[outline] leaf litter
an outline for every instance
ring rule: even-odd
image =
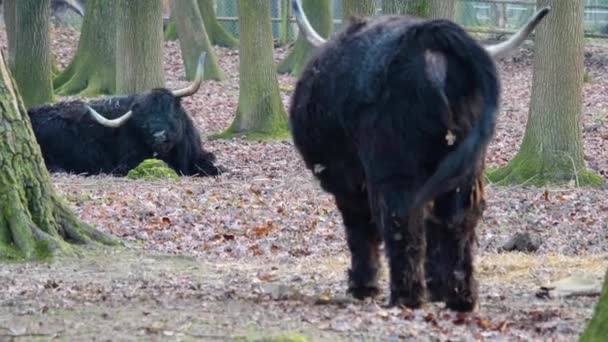
[[[165,338],[196,337],[209,340],[236,337],[254,332],[297,331],[318,340],[381,339],[414,338],[418,340],[526,340],[535,339],[572,340],[580,333],[591,314],[596,297],[558,298],[537,298],[534,291],[541,285],[581,269],[601,276],[607,267],[608,209],[608,188],[582,189],[571,186],[556,188],[500,187],[489,184],[487,191],[488,208],[478,228],[478,272],[481,282],[480,308],[473,314],[455,314],[434,303],[417,310],[384,307],[384,300],[356,302],[345,295],[348,254],[341,220],[331,197],[322,190],[301,161],[291,141],[206,140],[204,144],[230,172],[217,178],[182,178],[176,181],[143,181],[104,176],[51,175],[55,187],[81,219],[123,240],[129,248],[127,252],[104,252],[101,261],[72,259],[46,264],[20,264],[4,266],[0,272],[0,336],[8,322],[19,321],[8,334],[21,337],[34,333],[58,337],[87,336],[82,328],[73,330],[83,313],[94,313],[87,325],[91,333],[112,331],[119,336],[161,336]],[[498,64],[502,80],[502,104],[496,135],[488,153],[488,166],[503,166],[516,152],[524,133],[531,88],[531,53],[525,50]],[[584,87],[583,132],[586,166],[608,180],[608,47],[589,43],[585,63],[590,80]],[[206,81],[197,94],[182,101],[205,137],[230,125],[238,102],[238,50],[215,48],[227,81]],[[516,232],[533,232],[543,239],[539,250],[531,255],[499,252],[500,247]],[[177,42],[165,42],[165,71],[169,89],[185,85],[180,51]],[[75,52],[78,32],[54,28],[52,46],[60,68],[64,68]],[[278,75],[282,99],[287,107],[295,80],[292,76]],[[274,51],[277,62],[289,51],[283,47]],[[64,328],[53,327],[51,323],[61,320]],[[7,48],[4,33],[0,37],[3,50]]]

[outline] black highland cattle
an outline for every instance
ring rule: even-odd
[[[318,50],[299,78],[290,105],[290,125],[295,145],[308,167],[320,181],[322,188],[333,195],[344,222],[351,259],[348,288],[355,298],[374,296],[379,292],[377,277],[380,264],[379,245],[384,242],[390,271],[390,304],[420,307],[428,292],[432,301],[444,301],[449,309],[470,312],[477,304],[477,284],[473,274],[473,250],[476,242],[475,227],[483,212],[483,173],[485,152],[494,132],[500,89],[498,76],[493,59],[506,54],[518,46],[550,10],[543,9],[521,30],[506,42],[484,48],[459,26],[447,20],[427,20],[401,16],[383,16],[373,19],[353,19],[345,29],[327,42],[311,28],[298,0],[294,0],[294,10],[301,32]]]
[[[204,52],[199,60],[196,79],[190,87],[172,92],[164,88],[154,89],[143,93],[125,96],[117,96],[93,100],[88,102],[78,101],[63,102],[30,108],[28,112],[37,141],[40,146],[46,166],[52,172],[65,172],[90,175],[103,173],[122,176],[146,159],[155,157],[164,161],[179,174],[186,175],[211,176],[218,175],[221,169],[214,165],[215,156],[203,149],[200,135],[189,116],[181,105],[180,97],[193,95],[199,88],[202,81],[205,56]]]

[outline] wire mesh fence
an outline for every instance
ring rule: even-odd
[[[487,0],[483,1],[467,0],[457,0],[454,20],[472,32],[483,33],[496,36],[512,32],[523,24],[536,10],[536,0]],[[586,0],[584,16],[586,36],[594,38],[608,38],[608,0]],[[297,33],[291,9],[291,0],[271,0],[272,29],[274,37],[278,39],[282,35],[290,41],[294,39]],[[225,28],[235,35],[239,35],[237,0],[216,0],[216,15]],[[336,31],[342,25],[342,0],[333,0],[333,14]],[[382,15],[382,0],[377,0],[377,13]]]

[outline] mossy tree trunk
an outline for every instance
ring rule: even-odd
[[[383,0],[382,4],[382,8],[383,14],[395,14],[408,15],[420,17],[428,17],[430,10],[430,5],[429,0]]]
[[[26,106],[28,107],[53,101],[52,74],[52,69],[50,47],[50,0],[14,0],[14,31],[7,36],[14,39],[9,43],[9,48],[14,48],[13,52],[9,52],[9,57],[12,61],[11,71],[17,83],[21,95]],[[13,5],[9,5],[9,10]]]
[[[533,75],[531,100],[527,124],[523,141],[517,154],[506,166],[489,173],[490,181],[506,184],[514,184],[529,183],[539,185],[550,183],[565,183],[575,180],[577,185],[594,184],[601,182],[601,178],[587,171],[584,164],[581,125],[583,74],[584,69],[583,0],[553,1],[544,0],[537,3],[539,7],[552,5],[552,11],[536,30],[536,41],[533,65]]]
[[[93,96],[101,94],[111,94],[115,92],[116,86],[116,4],[115,0],[88,0],[77,51],[69,66],[54,79],[53,85],[57,94],[64,95],[78,94],[85,96]]]
[[[238,0],[238,14],[240,26],[239,66],[240,84],[238,106],[236,116],[230,127],[218,136],[223,137],[237,135],[255,139],[263,139],[288,137],[287,115],[281,101],[275,66],[273,62],[273,43],[271,27],[270,2],[266,0]]]
[[[367,17],[375,15],[376,11],[376,0],[343,0],[342,7],[343,12],[342,15],[343,20],[348,20],[351,16]]]
[[[205,73],[204,75],[205,79],[222,80],[225,78],[223,72],[218,63],[217,57],[208,36],[200,14],[196,0],[174,0],[170,2],[171,7],[171,11],[174,15],[179,37],[179,41],[182,53],[182,57],[185,66],[186,76],[187,80],[193,80],[195,76],[199,57],[202,51],[207,51],[207,57],[204,67]]]
[[[455,10],[455,0],[429,0],[429,18],[438,19],[453,19]]]
[[[117,0],[117,44],[116,48],[117,54],[116,81],[117,93],[135,93],[158,87],[164,87],[163,48],[162,13],[162,4],[160,0],[148,0],[144,1],[134,0]]]
[[[608,271],[605,277],[602,293],[596,306],[593,318],[592,318],[580,339],[581,342],[605,342],[608,335]]]
[[[233,48],[238,46],[238,40],[226,30],[218,21],[214,9],[213,0],[198,0],[198,5],[203,22],[209,38],[212,44],[225,47]]]
[[[303,6],[304,10],[312,25],[318,33],[324,37],[328,37],[332,31],[333,21],[332,0],[303,0]],[[312,46],[307,41],[304,36],[299,35],[297,39],[294,47],[283,61],[278,65],[278,73],[290,73],[295,76],[299,75],[306,65],[314,50]]]
[[[55,193],[30,124],[28,115],[19,96],[4,60],[0,54],[0,105],[3,109],[0,113],[0,259],[13,258],[28,258],[45,257],[50,254],[71,250],[70,244],[79,244],[99,242],[106,244],[116,243],[112,238],[79,221],[67,206]]]
[[[175,20],[175,16],[173,12],[174,11],[171,11],[168,23],[164,33],[164,39],[168,41],[173,41],[178,39],[177,28]]]

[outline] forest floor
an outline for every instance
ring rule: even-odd
[[[205,145],[230,172],[217,178],[182,178],[176,181],[137,181],[105,176],[52,175],[55,188],[83,220],[124,241],[126,247],[108,250],[92,249],[79,258],[56,258],[47,262],[3,264],[0,268],[0,339],[119,340],[251,340],[284,334],[300,334],[314,340],[396,340],[404,338],[423,341],[468,340],[542,340],[575,341],[592,313],[597,296],[557,297],[536,296],[541,286],[573,274],[584,274],[600,281],[608,265],[608,188],[577,188],[575,184],[558,188],[502,187],[487,185],[487,209],[478,229],[477,273],[481,284],[479,310],[469,315],[457,315],[434,303],[417,310],[385,308],[385,298],[360,302],[345,297],[348,256],[341,220],[331,198],[321,190],[302,163],[290,141],[267,142],[232,140],[205,140]],[[488,153],[488,166],[501,166],[515,154],[523,136],[531,90],[531,52],[524,50],[499,64],[503,88],[497,133]],[[583,116],[585,159],[589,168],[608,180],[608,47],[591,41],[585,50],[588,81],[585,85]],[[230,126],[238,100],[238,50],[216,49],[227,78],[224,82],[205,82],[198,93],[182,102],[206,137]],[[165,71],[169,89],[185,85],[180,51],[177,42],[165,43]],[[65,67],[77,48],[78,33],[65,29],[53,31],[53,49],[61,68]],[[530,254],[500,252],[500,248],[515,232],[530,232],[542,237],[539,251]],[[278,76],[286,106],[295,81],[289,76]],[[276,60],[285,56],[286,48],[276,49]],[[0,44],[6,50],[6,42],[2,32]]]

